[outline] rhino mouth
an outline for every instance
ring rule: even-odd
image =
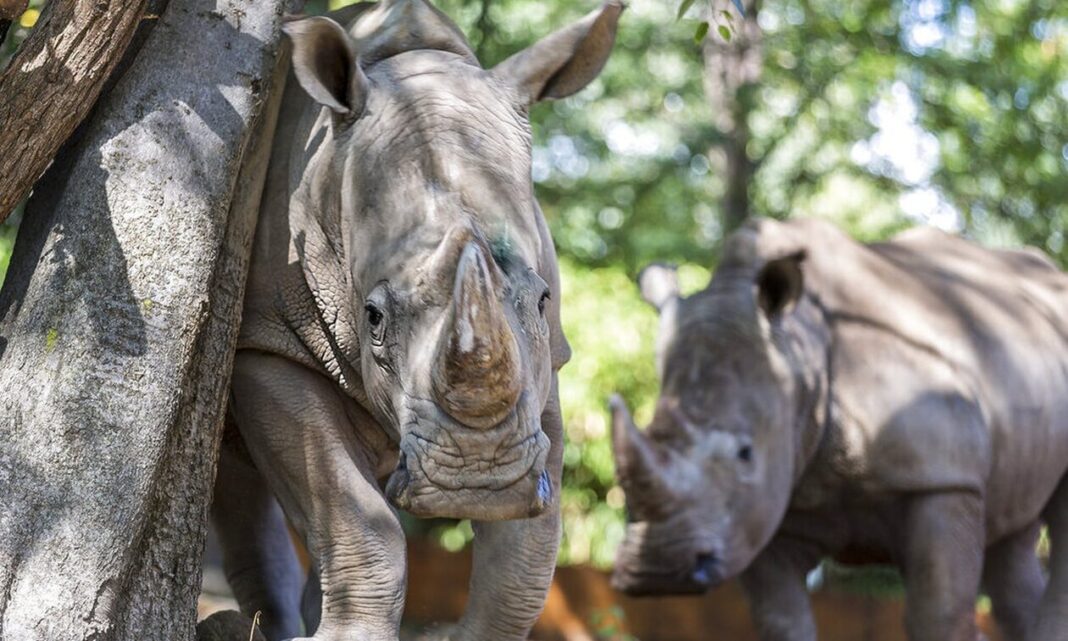
[[[699,554],[693,567],[682,571],[669,572],[650,570],[632,570],[623,565],[617,565],[610,581],[614,589],[628,595],[637,597],[652,596],[697,595],[702,594],[724,582],[728,577],[723,563],[712,554]]]
[[[420,428],[427,421],[418,421],[401,439],[398,463],[385,488],[386,496],[394,506],[418,517],[468,518],[480,520],[500,520],[531,517],[542,513],[553,503],[553,484],[546,467],[550,442],[540,428],[540,421],[535,421],[529,434],[524,436],[518,427],[526,422],[514,413],[491,430],[477,430],[437,420],[431,429]]]

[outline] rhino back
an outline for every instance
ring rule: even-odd
[[[871,493],[964,489],[985,494],[989,540],[1033,521],[1068,465],[1068,404],[1068,278],[1037,252],[992,250],[937,231],[912,231],[885,243],[862,245],[834,233],[810,247],[809,286],[816,294],[832,328],[830,426],[821,461],[836,477]]]

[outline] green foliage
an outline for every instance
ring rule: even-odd
[[[860,568],[844,566],[828,559],[821,564],[823,587],[837,591],[841,591],[880,597],[901,597],[904,593],[904,583],[901,575],[895,568],[888,566],[867,566]]]
[[[621,606],[616,605],[611,607],[592,611],[589,617],[590,626],[599,641],[639,641],[636,637],[624,631],[625,613]]]
[[[565,334],[575,348],[572,360],[560,373],[560,391],[567,439],[564,454],[564,482],[560,500],[565,524],[560,556],[562,562],[590,562],[604,566],[611,565],[615,547],[623,536],[623,494],[615,487],[606,400],[614,391],[623,394],[634,406],[639,419],[650,417],[655,398],[657,380],[651,350],[657,323],[655,312],[639,298],[635,285],[622,269],[608,267],[597,270],[584,269],[572,260],[566,259],[561,263],[563,320]]]

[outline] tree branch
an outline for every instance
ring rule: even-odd
[[[145,0],[132,0],[102,4],[95,0],[55,0],[47,5],[39,22],[8,67],[0,75],[0,94],[6,98],[0,102],[0,221],[7,217],[17,203],[24,198],[47,167],[57,151],[86,116],[98,97],[106,81],[128,45],[143,15]],[[19,4],[19,0],[0,0],[0,5]]]

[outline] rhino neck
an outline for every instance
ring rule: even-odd
[[[300,319],[315,318],[315,322],[290,321],[290,325],[319,369],[337,382],[345,392],[366,406],[366,397],[359,365],[360,348],[354,302],[363,300],[354,290],[347,266],[348,250],[341,205],[342,191],[340,160],[329,114],[315,105],[292,83],[303,108],[293,135],[287,166],[288,188],[283,201],[288,205],[288,235],[306,290],[302,297]]]
[[[832,337],[829,321],[817,298],[807,297],[800,301],[792,317],[788,322],[782,335],[776,337],[779,348],[789,361],[794,377],[796,393],[796,415],[794,420],[795,442],[793,483],[796,488],[825,441],[830,414],[831,388],[833,382],[829,368]]]

